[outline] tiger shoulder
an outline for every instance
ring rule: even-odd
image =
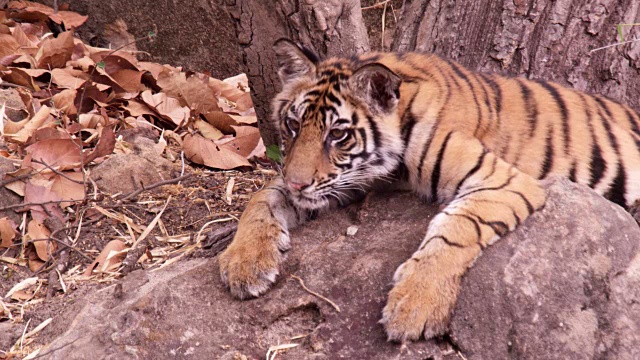
[[[402,132],[406,140],[405,161],[421,163],[426,162],[423,135],[411,140],[414,131],[428,133],[431,138],[438,132],[445,133],[452,131],[463,132],[480,140],[485,147],[509,163],[537,179],[557,175],[588,186],[615,203],[628,209],[640,196],[640,115],[630,107],[599,95],[589,94],[548,81],[473,72],[456,63],[432,54],[404,53],[373,53],[341,60],[327,66],[339,73],[341,69],[358,68],[364,64],[380,62],[402,79],[401,93],[397,110],[400,115]],[[425,124],[434,126],[425,130]],[[342,60],[350,64],[339,64]]]

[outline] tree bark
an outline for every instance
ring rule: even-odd
[[[638,78],[640,67],[640,41],[599,50],[594,49],[618,42],[616,24],[630,24],[640,22],[640,2],[632,0],[465,0],[419,0],[407,2],[391,48],[395,51],[421,51],[432,52],[457,61],[473,70],[552,80],[584,91],[602,94],[640,109],[640,82]],[[625,40],[633,39],[640,32],[638,27],[624,27]]]
[[[269,101],[280,88],[271,44],[280,37],[288,37],[306,44],[322,56],[346,56],[371,50],[414,51],[431,52],[456,61],[475,71],[498,72],[514,76],[552,80],[584,91],[602,94],[640,109],[640,41],[598,50],[594,49],[618,42],[617,24],[640,23],[640,2],[632,0],[395,0],[384,3],[390,7],[385,9],[383,5],[371,8],[384,0],[331,0],[275,0],[228,0],[228,8],[236,22],[236,29],[245,67],[254,90],[253,94],[263,136],[268,145],[277,141],[277,129],[269,120]],[[633,40],[640,32],[640,26],[624,27],[625,40]],[[379,34],[384,27],[390,39],[389,47],[382,45],[387,37]],[[382,25],[383,13],[386,25]],[[363,23],[363,5],[365,14]]]

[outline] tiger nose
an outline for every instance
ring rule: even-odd
[[[288,179],[287,179],[286,182],[289,187],[296,190],[300,191],[305,189],[312,185],[313,181],[311,180]]]

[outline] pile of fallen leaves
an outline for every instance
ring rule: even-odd
[[[74,29],[83,24],[88,17],[60,8],[55,10],[40,4],[23,1],[11,1],[0,12],[0,89],[11,89],[19,94],[22,105],[16,108],[0,102],[0,156],[14,163],[16,170],[8,173],[0,180],[0,185],[23,197],[23,203],[9,208],[22,212],[22,223],[18,224],[7,218],[0,218],[0,262],[27,267],[33,272],[56,270],[51,258],[70,246],[61,234],[71,230],[68,219],[74,205],[91,203],[91,168],[124,148],[117,134],[122,130],[134,128],[151,128],[161,134],[159,144],[161,154],[168,143],[192,162],[211,168],[223,170],[250,167],[265,156],[265,149],[259,134],[246,76],[242,74],[225,80],[217,80],[204,73],[185,72],[180,68],[137,60],[135,54],[125,50],[92,47],[74,36]],[[38,284],[37,278],[28,278],[5,295],[5,301],[30,299],[35,291],[24,292],[24,288]],[[10,305],[0,300],[0,320],[11,317]],[[122,248],[102,253],[104,263]],[[96,206],[104,218],[116,214]],[[153,41],[154,33],[135,41]]]

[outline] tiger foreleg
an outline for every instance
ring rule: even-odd
[[[280,264],[284,259],[286,251],[290,249],[289,230],[306,220],[306,212],[294,206],[288,198],[289,194],[281,179],[277,179],[253,196],[240,219],[237,232],[231,244],[219,257],[219,262],[221,277],[223,281],[229,288],[232,294],[242,299],[258,296],[267,291],[279,273]]]
[[[387,304],[383,311],[382,320],[390,340],[404,341],[417,339],[422,335],[427,338],[442,334],[446,331],[451,313],[455,304],[462,277],[468,268],[486,247],[516,227],[534,211],[544,205],[545,193],[538,181],[503,161],[482,147],[479,140],[455,133],[446,145],[438,190],[438,198],[452,201],[432,220],[425,237],[418,250],[398,268],[394,276],[394,286],[389,295]],[[468,154],[464,157],[478,161],[452,160],[460,153]]]

